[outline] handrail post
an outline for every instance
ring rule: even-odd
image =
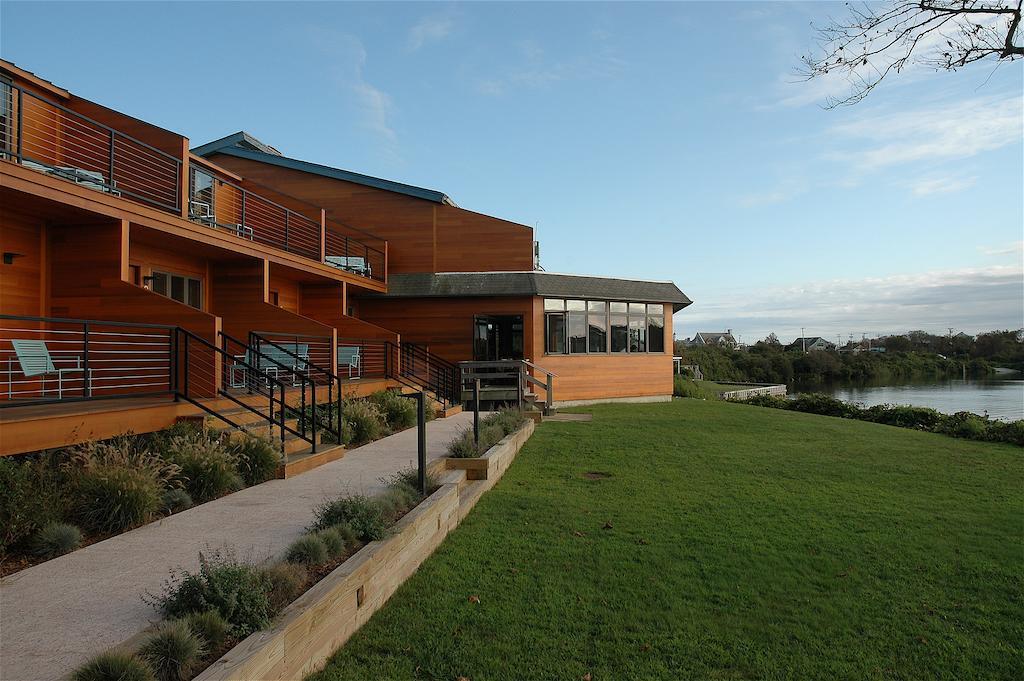
[[[426,466],[426,429],[425,406],[425,395],[421,390],[417,395],[417,411],[418,433],[417,443],[418,463],[418,475],[421,494],[425,497],[427,493]]]
[[[549,372],[547,372],[547,383],[545,387],[546,393],[546,398],[545,402],[547,411],[550,411],[553,407],[553,380],[554,376]]]
[[[170,349],[169,376],[169,387],[173,392],[175,401],[179,401],[178,386],[178,330],[175,328],[170,331],[169,345]]]
[[[307,379],[311,390],[311,412],[312,416],[311,421],[311,430],[312,440],[311,453],[317,453],[317,426],[318,418],[316,400],[316,383],[310,379]]]
[[[289,215],[290,211],[285,210],[284,221],[284,250],[288,251],[289,233]]]
[[[285,424],[285,391],[283,383],[279,383],[280,394],[279,411],[279,424],[282,453],[285,463],[287,463],[286,437]],[[273,396],[274,390],[272,387],[271,392],[271,412],[270,416],[272,422],[273,416]]]
[[[473,428],[474,440],[479,456],[479,422],[480,400],[480,392],[481,386],[480,379],[476,378],[474,381],[473,400],[474,406],[474,415]]]
[[[183,379],[184,385],[184,395],[187,399],[189,395],[190,380],[189,382],[190,372],[190,361],[189,346],[190,336],[187,334],[184,335],[185,342],[184,353]]]
[[[246,223],[245,216],[246,218],[246,204],[247,194],[246,190],[239,188],[241,195],[240,223],[244,227]]]

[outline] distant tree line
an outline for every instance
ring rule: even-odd
[[[885,352],[856,352],[814,351],[805,353],[798,348],[786,349],[773,333],[767,338],[741,350],[715,346],[686,346],[683,342],[676,343],[675,354],[683,357],[683,364],[698,364],[706,378],[717,381],[769,382],[774,383],[897,380],[958,377],[965,372],[974,377],[988,375],[997,365],[1024,371],[1024,345],[1020,341],[1020,332],[1005,330],[985,333],[973,338],[966,336],[940,336],[917,330],[903,336],[884,337],[872,341],[873,347],[885,347]]]

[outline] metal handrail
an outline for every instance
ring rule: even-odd
[[[109,190],[176,214],[180,209],[180,198],[182,194],[181,177],[182,159],[49,99],[14,84],[8,84],[12,98],[7,109],[14,108],[16,94],[16,121],[8,123],[8,135],[12,127],[16,129],[16,136],[11,147],[4,140],[4,152],[22,162],[27,161],[49,167],[56,167],[51,163],[25,154],[25,133],[24,104],[26,96],[65,115],[69,120],[87,123],[106,139],[101,142],[82,138],[78,146],[83,149],[92,144],[95,148],[89,151],[90,155],[105,156],[104,169],[108,172],[105,181],[97,182]],[[127,173],[129,177],[145,180],[142,176],[149,170],[150,179],[158,179],[169,187],[173,186],[174,196],[170,202],[143,195],[115,182],[118,156],[116,146],[117,140],[123,140],[148,151],[167,163],[172,164],[174,169],[173,179],[169,173],[164,178],[155,173],[150,160],[124,149],[121,157],[122,167],[133,166]]]

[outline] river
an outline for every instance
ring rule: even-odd
[[[791,395],[807,392],[823,392],[842,400],[868,406],[883,404],[893,404],[929,407],[948,414],[960,411],[968,411],[1001,420],[1015,420],[1024,419],[1024,380],[1017,378],[991,378],[975,380],[954,379],[911,382],[897,385],[841,384],[795,385],[789,389]]]

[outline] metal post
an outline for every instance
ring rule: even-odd
[[[184,394],[187,399],[189,392],[189,367],[190,363],[189,346],[189,342],[190,338],[188,334],[185,334],[184,361],[183,372]]]
[[[290,211],[286,210],[285,209],[284,231],[284,250],[288,251],[289,231],[289,215]]]
[[[285,442],[286,438],[285,423],[285,393],[284,384],[280,383],[279,423],[282,453],[285,463],[287,463],[287,454]],[[273,397],[274,389],[270,388],[271,400],[270,408],[271,412],[270,416],[273,417]]]
[[[240,189],[241,193],[241,199],[240,222],[241,225],[245,226],[246,222],[245,217],[246,192],[244,189]]]
[[[316,403],[316,386],[315,382],[307,378],[309,384],[311,389],[311,411],[312,417],[311,421],[312,443],[311,453],[317,453],[317,433],[318,417]]]
[[[179,399],[178,388],[178,329],[175,328],[170,331],[170,351],[171,353],[169,365],[169,387],[174,394],[174,399],[177,403]]]
[[[418,435],[417,447],[418,449],[418,471],[420,491],[425,497],[427,493],[426,466],[426,427],[425,396],[422,391],[416,394],[417,405]]]
[[[479,419],[480,393],[481,383],[479,378],[474,380],[473,398],[474,408],[474,420],[473,425],[474,443],[479,451]]]

